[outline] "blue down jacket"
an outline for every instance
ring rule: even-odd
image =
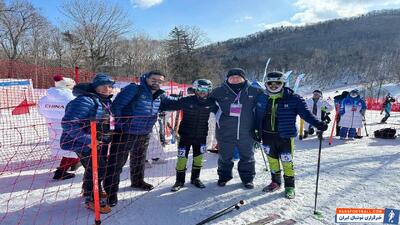
[[[90,119],[96,119],[97,136],[97,140],[101,141],[104,143],[110,143],[110,125],[111,97],[105,98],[98,95],[93,89],[90,84],[80,84],[75,86],[73,92],[76,98],[67,104],[64,117],[62,119],[62,125],[63,131],[61,136],[60,143],[62,149],[77,152],[77,153],[90,151],[90,149],[87,145],[91,144]]]
[[[296,120],[297,114],[299,116],[316,128],[320,121],[311,114],[307,107],[305,100],[300,96],[294,93],[292,89],[285,87],[283,91],[283,95],[282,99],[278,103],[277,115],[278,127],[278,132],[282,138],[288,138],[297,136]],[[256,106],[255,110],[257,130],[262,133],[262,127],[264,124],[264,118],[266,113],[267,105],[269,100],[269,96],[265,93],[257,96],[256,101]]]
[[[122,132],[127,134],[142,135],[148,134],[152,132],[152,128],[157,120],[161,99],[165,97],[165,93],[163,90],[159,90],[153,95],[145,80],[146,74],[141,76],[140,85],[132,83],[122,89],[120,93],[118,93],[112,105],[112,110],[113,114],[116,118],[116,128]]]

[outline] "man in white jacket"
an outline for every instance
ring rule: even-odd
[[[72,89],[75,85],[75,81],[70,78],[67,78],[60,75],[55,75],[53,78],[55,82],[55,87],[52,87],[47,90],[47,95],[40,99],[38,105],[39,112],[46,120],[48,124],[49,140],[49,147],[51,148],[53,156],[58,158],[62,158],[59,166],[54,174],[53,179],[60,180],[69,179],[75,177],[75,174],[66,172],[71,168],[77,168],[79,164],[79,159],[75,152],[62,150],[60,146],[60,139],[62,132],[61,121],[65,113],[65,108],[68,103],[75,98],[72,93]]]
[[[326,113],[328,113],[332,111],[334,107],[332,107],[334,106],[322,97],[322,91],[316,89],[313,93],[313,97],[306,100],[307,106],[309,111],[319,119],[322,121],[326,121],[325,118],[327,116]],[[304,126],[305,128],[303,139],[308,137],[309,133],[311,136],[314,132],[314,128],[312,126],[305,122]]]

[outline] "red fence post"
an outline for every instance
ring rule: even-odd
[[[79,83],[79,70],[78,66],[75,66],[75,78],[74,79],[77,84]]]
[[[96,125],[96,121],[91,119],[90,123],[91,131],[91,145],[92,151],[91,149],[92,157],[92,169],[93,189],[94,200],[95,210],[95,223],[96,225],[101,224],[100,213],[100,202],[99,193],[98,172],[98,166],[97,145],[97,139],[96,135],[97,135]]]

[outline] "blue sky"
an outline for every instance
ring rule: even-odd
[[[209,42],[223,41],[231,38],[240,37],[276,26],[285,25],[301,25],[313,23],[330,19],[354,16],[374,10],[385,9],[400,8],[400,0],[106,0],[111,4],[118,4],[125,10],[133,23],[133,32],[144,33],[155,39],[163,39],[168,37],[168,33],[174,26],[183,25],[197,26],[206,34]],[[62,18],[58,10],[63,0],[31,0],[34,6],[41,9],[43,15],[47,17],[53,24],[59,25]]]

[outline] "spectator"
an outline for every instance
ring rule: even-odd
[[[120,174],[130,154],[130,173],[131,187],[147,191],[153,190],[154,186],[144,181],[144,177],[146,154],[148,147],[151,133],[156,122],[160,104],[165,92],[159,88],[166,76],[159,71],[151,71],[141,76],[139,85],[132,83],[122,89],[115,99],[112,105],[112,112],[117,119],[116,132],[113,136],[112,144],[108,161],[107,173],[105,181],[105,187],[108,197],[108,202],[111,206],[115,206],[118,201],[117,195],[120,179]]]
[[[341,103],[340,114],[341,117],[340,122],[340,139],[343,140],[347,137],[351,140],[355,139],[356,133],[356,129],[364,127],[362,122],[365,115],[366,107],[365,101],[361,98],[357,89],[353,89],[350,93]]]
[[[61,162],[54,174],[53,179],[58,180],[63,180],[75,177],[75,174],[66,172],[70,169],[78,169],[80,160],[74,152],[62,150],[60,146],[60,140],[62,132],[61,121],[65,113],[66,105],[75,98],[71,91],[75,85],[75,81],[70,78],[67,78],[60,75],[55,75],[53,78],[56,86],[47,89],[47,95],[40,99],[38,105],[39,112],[46,120],[48,124],[48,128],[50,144],[49,144],[54,157],[61,157]]]
[[[349,92],[347,91],[343,91],[340,95],[336,95],[334,98],[335,109],[336,113],[336,125],[335,129],[336,131],[336,135],[334,136],[340,136],[340,128],[339,124],[341,117],[339,112],[341,107],[341,105],[344,99],[348,96]]]
[[[322,93],[323,92],[319,90],[315,90],[313,93],[313,97],[309,99],[305,100],[309,111],[317,118],[322,121],[329,123],[330,120],[327,114],[333,110],[333,107],[327,100],[323,99]],[[306,128],[304,132],[303,139],[307,138],[309,134],[310,135],[314,134],[314,129],[311,125],[306,122],[305,121],[304,127]]]
[[[105,176],[107,158],[108,146],[111,140],[111,133],[113,129],[111,107],[111,100],[114,81],[106,74],[97,74],[90,84],[84,83],[75,86],[73,92],[77,97],[68,104],[65,111],[65,115],[62,120],[63,133],[61,139],[62,143],[61,147],[66,150],[74,151],[78,156],[85,169],[83,183],[85,202],[85,207],[94,210],[93,178],[92,157],[92,142],[90,124],[91,119],[96,119],[98,166],[98,186],[100,202],[100,213],[108,213],[112,210],[107,203],[107,199],[103,198],[102,194],[102,182]]]

